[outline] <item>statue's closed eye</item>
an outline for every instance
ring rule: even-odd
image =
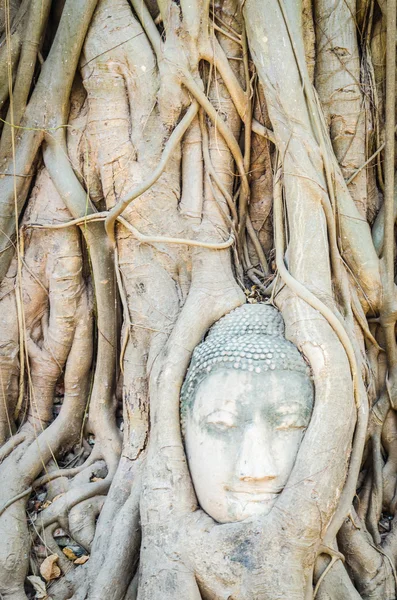
[[[300,414],[292,414],[288,415],[282,415],[278,416],[276,428],[277,431],[283,431],[297,429],[305,429],[307,426],[306,418],[305,420]]]
[[[213,427],[219,431],[225,431],[236,426],[236,417],[234,414],[227,411],[215,411],[208,416],[205,421],[207,425]]]

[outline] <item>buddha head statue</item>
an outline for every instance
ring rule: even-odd
[[[218,321],[210,330],[205,339],[194,351],[181,394],[181,422],[189,468],[200,507],[218,523],[237,522],[256,515],[269,513],[286,484],[293,467],[300,444],[310,419],[313,405],[313,387],[308,366],[296,347],[284,338],[284,324],[281,314],[273,306],[262,304],[246,304],[236,309]]]

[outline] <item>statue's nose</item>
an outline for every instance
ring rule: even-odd
[[[245,481],[253,481],[274,480],[277,476],[277,470],[274,456],[273,455],[269,432],[264,428],[254,424],[246,429],[237,465],[237,473],[240,480]]]

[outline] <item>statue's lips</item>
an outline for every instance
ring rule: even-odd
[[[274,500],[278,497],[281,492],[280,491],[276,492],[265,492],[240,490],[236,490],[228,488],[228,492],[239,500],[245,503],[252,502],[268,502]]]

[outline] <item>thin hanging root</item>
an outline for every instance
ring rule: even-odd
[[[83,464],[77,467],[67,468],[63,468],[52,471],[35,480],[32,485],[32,488],[35,489],[39,488],[56,479],[60,477],[72,477],[78,474],[98,460],[101,456],[100,454],[95,452],[95,447],[89,456]]]
[[[119,222],[134,235],[134,237],[140,241],[148,244],[161,243],[181,245],[185,245],[204,248],[212,250],[221,250],[226,249],[233,245],[235,238],[231,234],[228,239],[224,242],[217,243],[203,242],[199,240],[195,240],[184,238],[175,238],[164,236],[148,236],[141,233],[123,217],[119,216],[115,219]],[[93,222],[106,221],[110,213],[107,210],[102,212],[95,213],[60,224],[37,225],[29,223],[28,228],[48,229],[61,229],[77,225],[81,225],[87,222]]]
[[[239,238],[237,230],[238,218],[235,201],[220,178],[214,167],[209,150],[208,132],[204,117],[204,110],[202,106],[199,115],[199,120],[202,138],[202,149],[205,167],[207,171],[206,177],[208,178],[208,182],[213,195],[223,216],[227,222],[231,223],[233,233],[236,239],[235,260],[237,275],[238,279],[243,280],[243,274],[241,266],[241,257],[242,253],[241,246],[241,241]],[[214,187],[212,180],[225,200],[230,212],[232,218],[227,214],[218,198],[218,195]]]
[[[173,152],[182,139],[188,128],[197,114],[199,108],[198,103],[194,101],[189,108],[180,122],[175,128],[166,144],[160,161],[157,167],[149,178],[133,190],[123,199],[118,202],[109,212],[105,220],[105,228],[111,242],[115,245],[115,240],[114,229],[116,220],[132,201],[141,195],[151,187],[160,177],[164,171]]]
[[[347,311],[349,304],[348,292],[346,284],[346,279],[342,270],[342,261],[337,242],[337,238],[335,216],[328,196],[321,194],[321,202],[326,220],[328,232],[331,263],[337,286],[338,286],[343,308]]]
[[[246,240],[244,240],[243,253],[244,262],[244,267],[247,275],[253,284],[257,286],[261,291],[265,295],[267,295],[267,290],[265,286],[261,282],[255,273],[255,269],[251,263],[250,259]],[[262,277],[264,275],[261,273]]]
[[[233,232],[237,240],[237,234],[236,229],[232,220],[226,210],[222,206],[222,201],[218,196],[217,191],[209,173],[206,173],[205,177],[207,178],[207,182],[215,200],[216,200],[219,209],[226,223],[228,223],[232,229]]]
[[[265,285],[261,283],[260,279],[255,275],[253,266],[247,265],[246,268],[246,273],[248,277],[251,281],[261,292],[263,296],[270,296],[270,291]]]
[[[23,293],[22,286],[22,263],[24,255],[24,237],[23,234],[18,237],[18,259],[17,280],[15,288],[15,297],[17,309],[19,343],[20,347],[19,354],[20,365],[19,386],[19,391],[18,398],[14,413],[14,420],[16,421],[19,415],[23,403],[25,387],[25,336],[26,331],[25,320],[22,297]]]
[[[240,41],[241,39],[241,34],[240,34],[232,28],[230,24],[223,20],[219,15],[215,13],[212,7],[210,7],[210,14],[213,19],[217,19],[224,27],[226,27],[236,40]],[[213,25],[214,21],[212,21]]]
[[[396,0],[388,0],[387,5],[386,58],[386,95],[385,118],[385,181],[384,204],[384,240],[382,254],[384,265],[383,290],[383,304],[380,313],[382,327],[384,332],[388,369],[394,389],[397,375],[397,347],[395,333],[396,316],[395,311],[396,296],[394,278],[395,241],[394,230],[395,221],[394,216],[395,137],[395,95],[396,85],[395,81],[396,53]]]
[[[211,23],[213,24],[211,24],[214,29],[219,32],[226,37],[227,37],[233,41],[237,44],[241,46],[242,45],[241,40],[229,33],[223,29],[214,22]]]
[[[250,188],[247,175],[248,168],[246,166],[239,145],[232,132],[225,121],[221,118],[207,97],[194,80],[190,73],[184,73],[183,82],[185,86],[194,97],[211,120],[224,139],[235,161],[241,180],[241,188],[239,195],[245,207],[247,206],[250,195]],[[245,229],[245,225],[246,209],[242,218],[240,218],[238,233],[238,249],[241,249],[243,236]],[[231,210],[233,216],[235,213],[235,202],[230,200],[228,193],[225,197]],[[264,253],[259,252],[258,257],[265,271],[266,259],[263,261]]]
[[[252,104],[251,83],[248,60],[248,46],[245,29],[243,26],[242,38],[243,58],[245,81],[245,89],[246,105],[243,122],[244,124],[244,154],[243,161],[244,171],[247,175],[250,171],[251,161],[251,145],[252,139],[251,130],[253,117],[252,110]],[[240,189],[239,202],[239,236],[241,241],[244,238],[247,220],[249,219],[248,212],[249,193],[247,196],[246,190],[243,184]],[[256,244],[254,240],[253,241],[260,263],[264,255],[261,249],[260,244]],[[253,227],[251,226],[251,231],[250,235],[251,239],[256,237]]]
[[[378,351],[384,351],[382,347],[378,343],[377,341],[371,333],[368,326],[367,322],[365,318],[361,313],[359,308],[357,305],[358,301],[354,295],[353,295],[351,304],[352,310],[354,316],[361,328],[363,332],[364,336],[369,342],[373,344]]]
[[[391,302],[394,288],[394,183],[395,125],[395,76],[396,54],[396,0],[388,0],[387,5],[387,29],[386,52],[386,96],[385,119],[385,189],[384,200],[385,208],[383,256],[385,261],[386,279],[386,292]]]
[[[318,580],[313,593],[313,600],[315,600],[319,589],[322,582],[333,566],[340,559],[344,564],[345,558],[343,554],[331,548],[322,545],[319,550],[318,554],[328,554],[331,559],[329,563],[323,572]]]
[[[204,117],[204,112],[201,107],[199,115],[199,121],[202,139],[202,149],[207,180],[213,196],[217,203],[220,211],[226,222],[230,224],[234,236],[236,241],[236,246],[234,250],[235,261],[237,276],[242,283],[243,275],[240,256],[241,252],[237,230],[238,217],[234,200],[218,175],[213,165],[209,150],[209,145],[208,132]],[[225,201],[229,209],[231,217],[223,207],[214,185],[215,184]]]
[[[241,180],[247,200],[250,194],[250,190],[247,175],[244,166],[244,160],[239,145],[232,132],[225,121],[220,116],[207,97],[194,80],[190,73],[184,73],[182,81],[184,85],[200,105],[209,117],[224,139],[235,161]]]
[[[138,232],[138,230],[122,217],[119,217],[120,222],[140,241],[147,243],[164,243],[182,245],[186,245],[194,247],[199,247],[212,250],[223,250],[232,246],[235,241],[234,235],[233,237],[232,233],[226,241],[218,243],[202,242],[198,240],[194,240],[185,238],[172,238],[160,236],[147,236]]]
[[[372,536],[376,546],[380,546],[381,540],[378,528],[378,523],[380,519],[382,509],[383,497],[383,479],[382,474],[383,468],[381,452],[381,435],[379,430],[372,435],[372,468],[373,472],[369,511],[367,515],[367,528]]]
[[[124,317],[126,325],[125,331],[123,337],[121,346],[119,362],[120,370],[124,376],[124,369],[123,365],[124,357],[130,335],[131,328],[132,324],[131,322],[128,304],[121,277],[118,258],[118,254],[117,247],[115,247],[114,254],[115,267],[116,279],[118,287],[119,293],[123,308]]]
[[[397,588],[397,574],[395,566],[394,561],[382,548],[378,547],[374,548],[387,559],[390,565],[391,570],[393,575],[395,585],[396,585]]]
[[[385,142],[383,142],[373,154],[351,175],[349,179],[346,180],[346,185],[349,185],[355,178],[373,159],[377,157],[379,153],[383,150],[385,146]],[[395,129],[395,134],[397,130],[397,126]]]
[[[358,380],[357,364],[353,347],[347,333],[339,320],[329,308],[309,290],[289,273],[284,263],[284,240],[282,194],[281,181],[278,177],[275,182],[274,189],[274,216],[276,251],[276,265],[281,278],[288,287],[300,298],[321,314],[329,324],[339,339],[346,353],[351,371],[355,401],[357,412],[357,421],[355,434],[353,440],[349,469],[345,485],[337,509],[327,530],[323,541],[326,546],[332,543],[350,509],[352,501],[356,492],[356,484],[360,468],[365,442],[368,417],[368,409],[367,402],[361,402]]]
[[[234,226],[236,226],[238,219],[236,207],[232,197],[229,193],[218,175],[213,165],[209,151],[209,145],[207,128],[204,119],[203,109],[200,112],[200,125],[203,143],[202,143],[204,162],[208,172],[208,176],[212,178],[225,200],[229,208]]]
[[[246,95],[230,66],[229,61],[223,49],[215,37],[211,51],[204,53],[203,57],[210,65],[215,67],[216,71],[221,75],[223,82],[230,96],[241,119],[245,122],[245,117],[247,100]],[[274,133],[256,120],[255,118],[252,118],[251,125],[252,131],[258,135],[267,139],[276,146],[276,139]]]
[[[6,502],[0,509],[0,518],[6,510],[14,503],[30,494],[32,491],[32,487],[30,487],[25,490],[19,494],[15,496]]]
[[[250,218],[248,214],[247,215],[246,222],[246,226],[247,232],[252,242],[258,257],[259,261],[264,273],[264,276],[269,276],[270,271],[266,257]]]
[[[161,43],[162,45],[160,34],[153,20],[144,0],[129,0],[135,12],[141,23],[142,27],[146,34],[152,46],[157,58],[159,63],[163,58],[161,51]],[[159,14],[160,18],[161,16],[160,12]]]

